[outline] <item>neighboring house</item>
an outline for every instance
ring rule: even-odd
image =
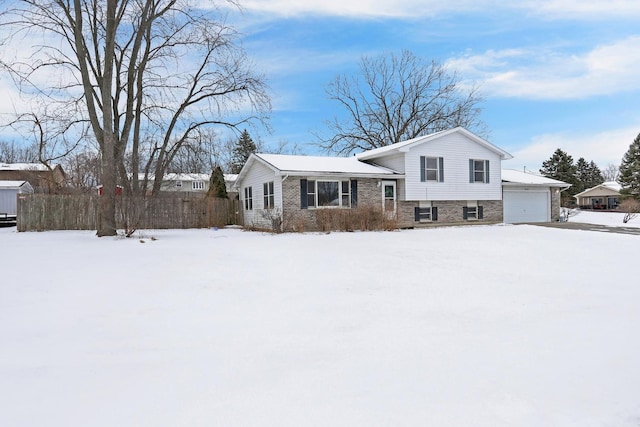
[[[53,165],[51,170],[42,164],[36,163],[0,163],[0,180],[25,181],[29,182],[35,192],[40,193],[55,193],[65,185],[66,175],[60,165]]]
[[[13,181],[8,180],[4,181],[0,181],[0,223],[9,223],[13,224],[16,222],[17,212],[17,198],[19,194],[32,194],[34,191],[31,185],[26,181]]]
[[[427,223],[459,223],[474,222],[495,223],[503,221],[501,173],[501,161],[512,157],[508,153],[465,129],[459,127],[368,151],[346,158],[256,154],[252,154],[238,176],[236,184],[243,205],[245,225],[270,228],[269,212],[279,212],[291,222],[304,221],[308,229],[314,228],[316,212],[320,209],[353,209],[360,206],[375,206],[396,219],[400,227],[409,227]]]
[[[574,196],[576,198],[578,206],[582,209],[603,209],[610,210],[617,209],[619,204],[620,198],[621,185],[614,181],[608,181],[579,193]]]
[[[208,192],[209,188],[211,174],[193,173],[167,173],[163,178],[161,186],[161,191],[178,192],[193,192],[204,193]],[[238,174],[224,174],[225,186],[230,198],[237,194],[234,184]],[[149,174],[147,187],[151,188],[153,184],[154,176]],[[144,174],[140,174],[140,181],[144,180]]]
[[[209,188],[209,184],[210,174],[192,173],[168,173],[164,175],[161,187],[161,191],[190,192],[207,192]],[[151,180],[154,178],[148,178]]]
[[[560,216],[560,208],[561,192],[571,186],[567,183],[531,173],[504,169],[502,175],[504,218],[504,223],[528,223],[558,221]]]

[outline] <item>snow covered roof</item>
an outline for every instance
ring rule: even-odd
[[[381,157],[400,151],[400,152],[407,151],[413,146],[427,142],[453,133],[461,133],[470,139],[479,144],[500,155],[502,159],[506,160],[513,158],[510,154],[467,130],[461,127],[457,127],[452,129],[446,130],[400,142],[391,145],[370,150],[357,154],[356,158],[363,160]]]
[[[299,155],[259,154],[255,154],[254,156],[276,169],[284,173],[293,174],[303,174],[307,175],[320,174],[337,174],[362,175],[393,175],[397,173],[390,169],[363,162],[354,157],[303,156]]]
[[[587,197],[587,194],[592,197],[601,194],[611,194],[608,192],[612,192],[619,193],[623,187],[615,181],[608,181],[593,187],[587,189],[575,195],[576,198],[583,196]]]
[[[0,170],[10,170],[33,171],[46,171],[48,170],[46,166],[42,164],[38,163],[0,163]],[[58,165],[50,165],[54,168]]]
[[[614,181],[607,181],[603,183],[599,186],[606,187],[615,191],[621,191],[622,187],[618,182]]]
[[[194,173],[168,173],[163,176],[163,181],[208,181],[210,177],[210,174]]]
[[[524,184],[534,186],[562,187],[569,188],[571,184],[532,173],[509,169],[502,169],[502,181],[507,183],[523,185]]]
[[[33,192],[33,188],[31,186],[27,181],[21,180],[0,180],[0,189],[14,189],[24,190],[28,192]]]

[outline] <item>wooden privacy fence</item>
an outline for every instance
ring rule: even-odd
[[[165,194],[150,198],[117,196],[116,221],[118,228],[153,229],[180,228],[204,228],[234,224],[242,224],[242,215],[239,201],[235,200],[205,197],[200,193]],[[68,230],[94,230],[98,228],[100,195],[67,195],[33,194],[31,195],[19,195],[17,209],[17,231]]]

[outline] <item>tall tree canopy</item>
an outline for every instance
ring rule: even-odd
[[[586,189],[591,188],[604,182],[604,178],[600,169],[593,161],[588,162],[581,156],[576,163],[576,173],[577,183],[576,194],[585,190]]]
[[[332,136],[323,140],[320,144],[325,150],[341,154],[381,147],[431,133],[459,126],[480,133],[484,133],[484,124],[479,120],[481,98],[477,89],[463,86],[455,72],[434,61],[426,61],[407,51],[402,51],[399,55],[393,54],[362,58],[358,75],[351,77],[339,76],[327,86],[326,91],[330,98],[338,103],[346,113],[344,118],[337,117],[327,123]]]
[[[240,136],[236,144],[233,148],[232,156],[230,164],[231,172],[235,174],[239,173],[251,154],[257,152],[257,147],[247,130],[245,129]]]
[[[640,200],[640,133],[634,140],[623,157],[619,170],[618,182],[620,183],[623,188],[622,192],[635,198]]]
[[[138,181],[139,171],[154,173],[153,193],[159,192],[163,174],[183,145],[198,138],[198,134],[213,126],[237,127],[248,120],[265,118],[270,106],[262,78],[252,72],[250,62],[237,42],[239,34],[216,13],[216,7],[207,7],[199,0],[24,0],[11,2],[0,18],[2,29],[12,42],[38,46],[15,53],[17,57],[4,63],[27,94],[41,98],[41,105],[51,106],[47,120],[65,120],[67,132],[82,134],[87,127],[101,154],[101,179],[104,186],[98,236],[116,234],[115,211],[115,187],[118,182],[129,192],[141,191]],[[130,170],[125,167],[125,154],[130,151]],[[63,117],[55,112],[69,112]]]

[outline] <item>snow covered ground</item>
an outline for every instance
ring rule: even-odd
[[[236,230],[171,230],[150,232],[136,239],[96,238],[93,232],[15,233],[15,228],[0,229],[1,264],[0,289],[0,426],[638,426],[640,421],[640,288],[636,269],[640,236],[555,229],[522,225],[464,227],[390,232],[270,235]]]
[[[603,225],[617,227],[629,227],[640,228],[640,214],[625,224],[623,222],[624,213],[620,212],[604,212],[583,210],[579,210],[577,215],[569,218],[569,222],[585,223]]]

